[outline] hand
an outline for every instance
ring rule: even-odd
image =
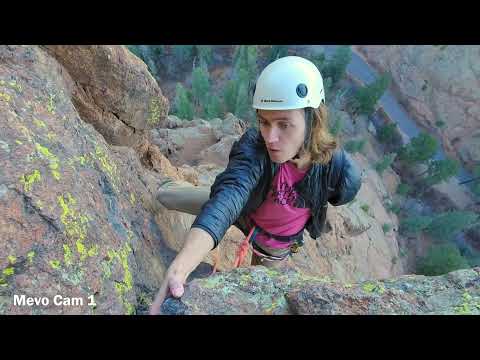
[[[161,313],[161,306],[168,295],[171,295],[177,298],[179,298],[183,295],[184,291],[184,286],[186,277],[178,272],[169,269],[165,278],[155,299],[150,308],[150,315],[156,315]]]

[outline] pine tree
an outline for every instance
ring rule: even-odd
[[[424,184],[427,186],[431,186],[442,182],[452,177],[457,175],[460,169],[460,164],[456,159],[448,159],[442,160],[434,160],[429,163],[429,167],[427,173],[427,178],[423,180]]]
[[[383,95],[386,90],[389,86],[391,81],[388,75],[383,74],[372,83],[357,90],[356,94],[354,95],[353,104],[355,110],[359,113],[369,115],[373,114],[377,102]]]
[[[288,55],[288,46],[286,45],[272,45],[269,50],[267,57],[268,64],[280,58],[284,57]]]
[[[377,133],[378,138],[380,142],[385,144],[389,144],[393,143],[396,137],[397,125],[396,123],[391,123],[385,125],[381,127]]]
[[[213,59],[212,47],[207,45],[196,45],[196,50],[200,65],[202,63],[208,65],[206,66],[210,65]]]
[[[192,92],[193,100],[195,107],[202,107],[206,105],[209,94],[210,89],[209,78],[209,73],[206,66],[198,66],[193,70],[192,75]]]
[[[222,109],[220,101],[218,97],[214,95],[211,95],[207,101],[207,103],[204,112],[204,117],[209,120],[220,117],[222,114]]]
[[[438,143],[436,139],[432,136],[426,133],[422,133],[411,140],[409,144],[407,144],[400,149],[398,155],[399,160],[407,164],[411,165],[424,162],[431,158],[436,152],[438,147]]]
[[[437,215],[433,220],[426,230],[430,235],[439,240],[451,240],[454,236],[460,232],[478,224],[480,219],[478,214],[468,211],[450,211]]]
[[[351,60],[352,54],[350,46],[338,46],[336,49],[334,54],[330,60],[324,65],[322,74],[324,78],[331,78],[332,80],[331,87],[333,87],[345,76],[347,67]]]
[[[383,174],[384,171],[392,164],[395,159],[396,156],[398,156],[394,153],[390,153],[390,154],[385,155],[382,160],[375,165],[375,168],[379,174]]]
[[[400,233],[408,235],[417,235],[428,227],[433,221],[432,217],[427,216],[423,216],[417,215],[418,216],[409,217],[401,220],[400,227]]]
[[[192,120],[194,115],[194,108],[189,98],[187,90],[179,83],[177,83],[176,90],[176,94],[174,102],[175,106],[175,113],[179,118],[188,120]]]
[[[420,260],[417,266],[417,274],[429,276],[436,276],[445,274],[456,270],[468,268],[469,266],[467,261],[460,253],[459,249],[453,244],[443,244],[441,245],[433,245],[429,250],[426,256]]]

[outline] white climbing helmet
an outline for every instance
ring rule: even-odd
[[[322,77],[317,67],[310,61],[304,58],[296,56],[285,56],[269,64],[262,72],[258,78],[255,87],[253,99],[253,108],[267,110],[285,110],[305,108],[309,107],[318,108],[322,102],[325,103],[325,97]]]

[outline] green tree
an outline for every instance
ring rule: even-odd
[[[459,249],[453,244],[443,244],[441,245],[433,245],[429,250],[427,254],[424,258],[420,259],[417,265],[417,274],[420,274],[428,276],[433,276],[442,275],[456,270],[468,268],[469,266],[467,261],[460,253]]]
[[[410,185],[404,183],[400,183],[397,188],[396,191],[398,195],[404,196],[408,195],[408,194],[411,190],[411,189]]]
[[[204,117],[209,120],[220,117],[222,113],[222,108],[221,103],[218,97],[213,95],[212,94],[207,101],[204,112]]]
[[[377,135],[380,142],[384,144],[391,144],[396,140],[397,132],[397,124],[395,123],[391,123],[383,126],[378,130]]]
[[[427,233],[436,239],[443,241],[451,240],[454,236],[460,232],[478,224],[479,219],[479,215],[473,212],[467,211],[449,211],[435,216],[433,220],[426,229]]]
[[[182,64],[189,63],[193,60],[194,50],[194,45],[173,45],[172,48],[172,52],[177,63]]]
[[[165,46],[163,45],[151,45],[152,52],[156,57],[161,56],[165,53]]]
[[[243,119],[249,117],[251,114],[251,110],[248,83],[245,81],[239,81],[237,89],[235,107],[235,115]]]
[[[383,159],[375,164],[375,168],[379,174],[383,174],[383,173],[387,168],[391,166],[391,165],[395,159],[396,155],[395,153],[391,153],[384,156]]]
[[[341,119],[337,114],[333,113],[331,119],[334,121],[330,122],[329,121],[330,129],[329,128],[330,132],[333,136],[338,136],[338,135],[342,130],[344,125]]]
[[[288,55],[288,46],[286,45],[272,45],[269,49],[267,56],[267,59],[268,63],[272,62],[278,59],[279,58],[284,57]]]
[[[182,84],[177,83],[176,90],[176,94],[174,102],[175,106],[175,113],[179,118],[188,120],[192,120],[194,115],[194,108],[189,97],[188,91],[184,88]]]
[[[312,53],[311,55],[310,53],[309,59],[314,63],[321,73],[324,80],[325,82],[326,77],[324,74],[324,69],[327,65],[327,61],[326,57],[324,53]]]
[[[233,70],[234,68],[234,77],[239,76],[242,70],[246,73],[246,78],[247,82],[253,81],[255,79],[257,72],[257,57],[258,55],[257,50],[257,46],[241,45],[238,46],[234,55]]]
[[[408,217],[401,220],[399,229],[400,233],[407,235],[416,235],[424,230],[432,223],[433,219],[428,216],[423,216],[417,215],[419,216]]]
[[[207,66],[211,64],[213,58],[212,47],[207,45],[196,45],[196,49],[197,55],[199,59],[199,63],[201,64],[203,63],[207,65]]]
[[[253,122],[254,117],[254,113],[251,107],[251,87],[257,75],[257,46],[250,46],[242,45],[237,47],[234,55],[233,66],[233,72],[232,77],[225,87],[224,94],[224,102],[226,111],[231,112],[237,116],[244,119],[250,118]]]
[[[438,147],[438,143],[436,139],[432,136],[426,133],[422,133],[414,138],[409,143],[405,145],[399,150],[398,155],[398,159],[404,163],[412,165],[418,163],[424,162],[432,157],[436,152]]]
[[[138,45],[126,45],[127,49],[143,61],[144,61],[143,55]]]
[[[377,102],[382,96],[386,90],[389,86],[391,81],[389,75],[383,74],[370,84],[359,89],[358,89],[353,98],[353,105],[355,112],[362,114],[371,115],[375,111],[375,107]]]
[[[352,52],[350,46],[338,46],[332,58],[322,65],[322,74],[324,78],[331,78],[332,82],[330,87],[334,87],[345,75],[347,67],[351,60],[352,56]]]
[[[441,120],[437,120],[435,123],[435,125],[439,128],[441,128],[445,127],[446,124],[445,121]]]
[[[193,70],[192,75],[192,93],[194,105],[197,107],[202,107],[206,105],[209,94],[210,89],[209,78],[209,72],[205,66],[198,66]]]
[[[395,203],[388,204],[386,208],[387,208],[387,210],[398,215],[401,211],[402,209],[400,205],[400,204],[395,202]]]
[[[237,86],[236,81],[232,79],[227,82],[224,89],[224,103],[226,112],[229,112],[234,113],[235,111],[236,102],[237,94]]]
[[[460,169],[460,164],[456,159],[448,159],[442,160],[434,160],[430,162],[428,167],[427,176],[422,182],[427,186],[431,186],[442,182],[452,177],[457,175]]]
[[[382,226],[382,231],[383,229],[384,234],[386,234],[392,229],[392,225],[388,223],[384,223]]]
[[[345,142],[344,148],[346,151],[352,154],[360,152],[360,154],[363,150],[366,143],[366,140],[364,139],[360,139],[358,140],[349,140],[346,144]]]

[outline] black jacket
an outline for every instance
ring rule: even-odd
[[[262,137],[258,130],[252,128],[247,130],[239,140],[233,144],[229,157],[229,162],[225,171],[217,176],[211,188],[210,199],[203,205],[201,213],[197,216],[191,227],[201,228],[210,234],[217,246],[230,226],[234,224],[246,235],[248,231],[240,220],[257,209],[265,199],[270,189],[273,178],[279,166],[270,160]],[[346,151],[339,149],[334,152],[331,160],[327,165],[313,164],[303,179],[294,186],[297,193],[307,201],[306,206],[310,208],[312,215],[305,226],[311,237],[315,239],[319,237],[325,222],[328,202],[336,207],[350,202],[357,194],[361,185],[361,180],[358,168]]]

